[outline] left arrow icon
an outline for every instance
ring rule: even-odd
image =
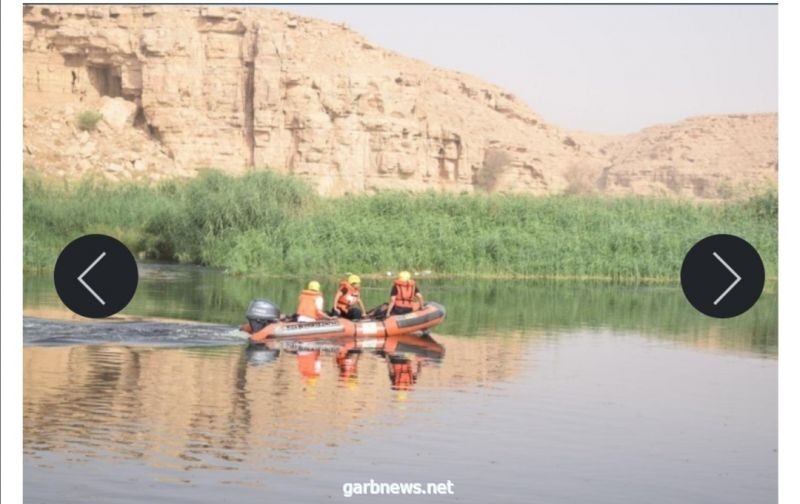
[[[91,318],[104,318],[112,316],[125,308],[132,299],[136,291],[138,283],[138,266],[133,255],[122,242],[110,236],[97,234],[91,234],[79,237],[68,244],[61,252],[56,262],[53,274],[54,286],[59,297],[66,307],[78,315]]]
[[[106,255],[106,252],[103,252],[77,277],[78,281],[96,298],[98,302],[105,306],[105,302],[89,285],[84,279],[84,276],[90,272]]]

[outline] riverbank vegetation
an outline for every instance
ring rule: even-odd
[[[24,184],[24,262],[26,269],[51,269],[61,248],[71,240],[86,233],[104,233],[117,237],[142,258],[208,265],[244,274],[301,275],[379,274],[402,269],[451,276],[589,278],[619,280],[677,280],[682,257],[695,241],[712,233],[729,233],[741,236],[756,246],[764,260],[768,277],[777,276],[777,194],[773,191],[756,197],[715,204],[636,197],[609,199],[593,196],[551,196],[421,193],[412,195],[396,192],[333,198],[318,197],[303,181],[262,170],[238,178],[210,171],[191,181],[169,181],[156,186],[83,180],[68,184],[48,182],[27,175]]]

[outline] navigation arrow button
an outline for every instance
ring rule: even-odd
[[[728,318],[742,314],[755,304],[761,295],[764,286],[765,276],[764,265],[757,251],[747,241],[732,235],[720,234],[706,237],[695,244],[688,252],[684,258],[680,273],[681,285],[685,296],[694,308],[706,315],[719,318]]]
[[[132,299],[138,284],[138,268],[134,256],[120,241],[108,236],[95,234],[81,237],[68,244],[62,251],[57,260],[54,271],[54,282],[57,293],[64,304],[72,311],[83,316],[93,318],[102,318],[110,316],[122,310]]]

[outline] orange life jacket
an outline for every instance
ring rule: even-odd
[[[318,292],[309,290],[303,290],[298,299],[298,306],[296,311],[297,315],[301,315],[318,320],[321,318],[315,301],[319,298],[322,298],[322,294]]]
[[[394,306],[399,307],[410,308],[414,309],[418,306],[416,294],[416,285],[414,280],[397,280],[393,283],[397,293],[395,297],[395,301]]]
[[[343,312],[347,312],[351,306],[356,305],[360,296],[360,288],[351,284],[346,281],[341,281],[339,289],[341,293],[337,302],[336,308]]]

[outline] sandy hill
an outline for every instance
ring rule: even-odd
[[[757,189],[777,181],[777,118],[776,114],[703,117],[651,128],[629,136],[602,136],[569,131],[550,125],[509,92],[474,77],[437,68],[378,47],[343,26],[262,8],[147,6],[25,6],[24,11],[24,157],[27,168],[61,178],[96,172],[112,180],[187,177],[208,166],[237,173],[267,167],[308,179],[325,195],[388,189],[551,193],[596,191],[611,194],[648,194],[716,199]],[[91,131],[82,131],[77,116],[96,110],[104,116]]]

